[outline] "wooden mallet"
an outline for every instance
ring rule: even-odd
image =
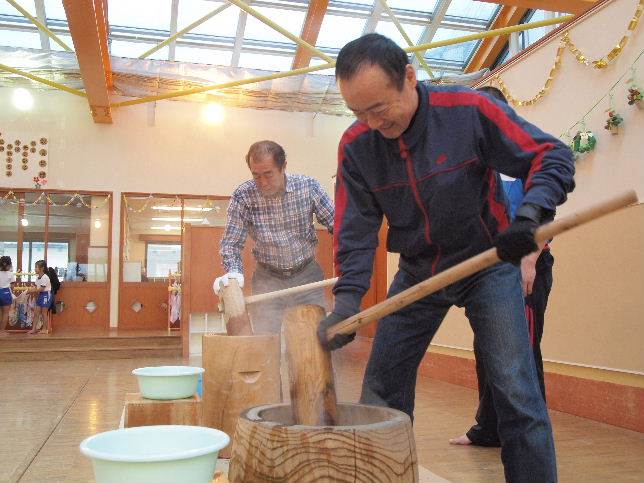
[[[228,335],[249,335],[253,333],[251,321],[248,316],[246,306],[252,304],[289,296],[319,288],[329,286],[337,282],[337,277],[280,290],[245,297],[236,279],[230,279],[228,286],[221,285],[219,309],[224,315]]]
[[[291,402],[296,424],[317,425],[333,425],[337,419],[336,399],[330,353],[323,350],[317,340],[316,332],[317,326],[324,314],[322,309],[318,310],[313,306],[295,307],[288,311],[284,320],[287,346],[287,355],[290,371],[290,384]],[[440,273],[337,324],[327,331],[327,336],[330,340],[335,334],[351,334],[364,325],[394,312],[453,283],[471,275],[500,261],[495,248],[491,248]],[[541,243],[571,229],[637,202],[637,197],[634,191],[629,191],[543,226],[536,231],[535,236],[537,243]]]

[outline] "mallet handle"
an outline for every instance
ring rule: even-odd
[[[359,327],[390,314],[453,283],[491,266],[500,261],[495,248],[491,248],[427,279],[382,302],[375,305],[339,323],[328,330],[327,335],[329,339],[338,334],[349,334],[355,332]],[[618,210],[638,201],[635,191],[631,190],[618,195],[538,228],[535,234],[535,240],[539,244],[571,229]]]
[[[245,301],[246,305],[291,295],[335,284],[338,278],[334,278],[323,280],[285,289],[245,297]]]

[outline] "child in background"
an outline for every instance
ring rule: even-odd
[[[45,260],[40,260],[35,263],[35,271],[37,275],[36,286],[38,293],[35,312],[32,324],[32,328],[29,334],[36,334],[39,330],[38,325],[41,320],[44,327],[47,323],[48,317],[48,312],[51,302],[51,284],[49,276],[47,274],[47,266]]]
[[[13,295],[10,286],[11,283],[16,281],[15,273],[12,270],[12,262],[10,256],[2,256],[0,259],[0,334],[4,335],[8,325],[10,311],[13,301]]]

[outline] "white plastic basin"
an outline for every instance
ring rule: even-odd
[[[132,373],[137,377],[141,394],[144,398],[162,400],[189,398],[196,393],[199,375],[203,373],[204,369],[200,367],[182,366],[158,366],[156,367],[146,367],[133,370]]]
[[[211,483],[215,470],[218,452],[229,444],[229,436],[224,432],[210,428],[194,426],[168,425],[166,426],[146,426],[115,430],[97,434],[86,439],[80,445],[81,452],[92,459],[96,483]]]

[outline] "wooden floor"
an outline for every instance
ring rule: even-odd
[[[121,330],[113,329],[54,330],[52,334],[40,333],[33,335],[25,333],[12,333],[0,332],[0,362],[43,360],[71,360],[106,359],[142,357],[181,357],[181,339],[179,331],[157,330]]]
[[[7,362],[0,363],[0,482],[41,483],[82,483],[94,481],[90,462],[79,453],[78,446],[82,439],[95,433],[116,428],[119,424],[125,393],[136,391],[136,381],[129,371],[143,365],[182,363],[179,359],[118,359],[114,360],[75,360]],[[475,391],[427,378],[419,378],[415,430],[419,461],[421,465],[449,481],[471,483],[504,481],[497,448],[456,447],[448,445],[447,439],[461,433],[471,424],[477,397]],[[559,478],[561,482],[644,482],[644,435],[560,413],[554,412],[552,416],[558,453]],[[341,400],[356,401],[365,364],[340,356],[336,357],[335,365],[338,376],[338,393]],[[189,361],[195,365],[201,362],[197,359]]]

